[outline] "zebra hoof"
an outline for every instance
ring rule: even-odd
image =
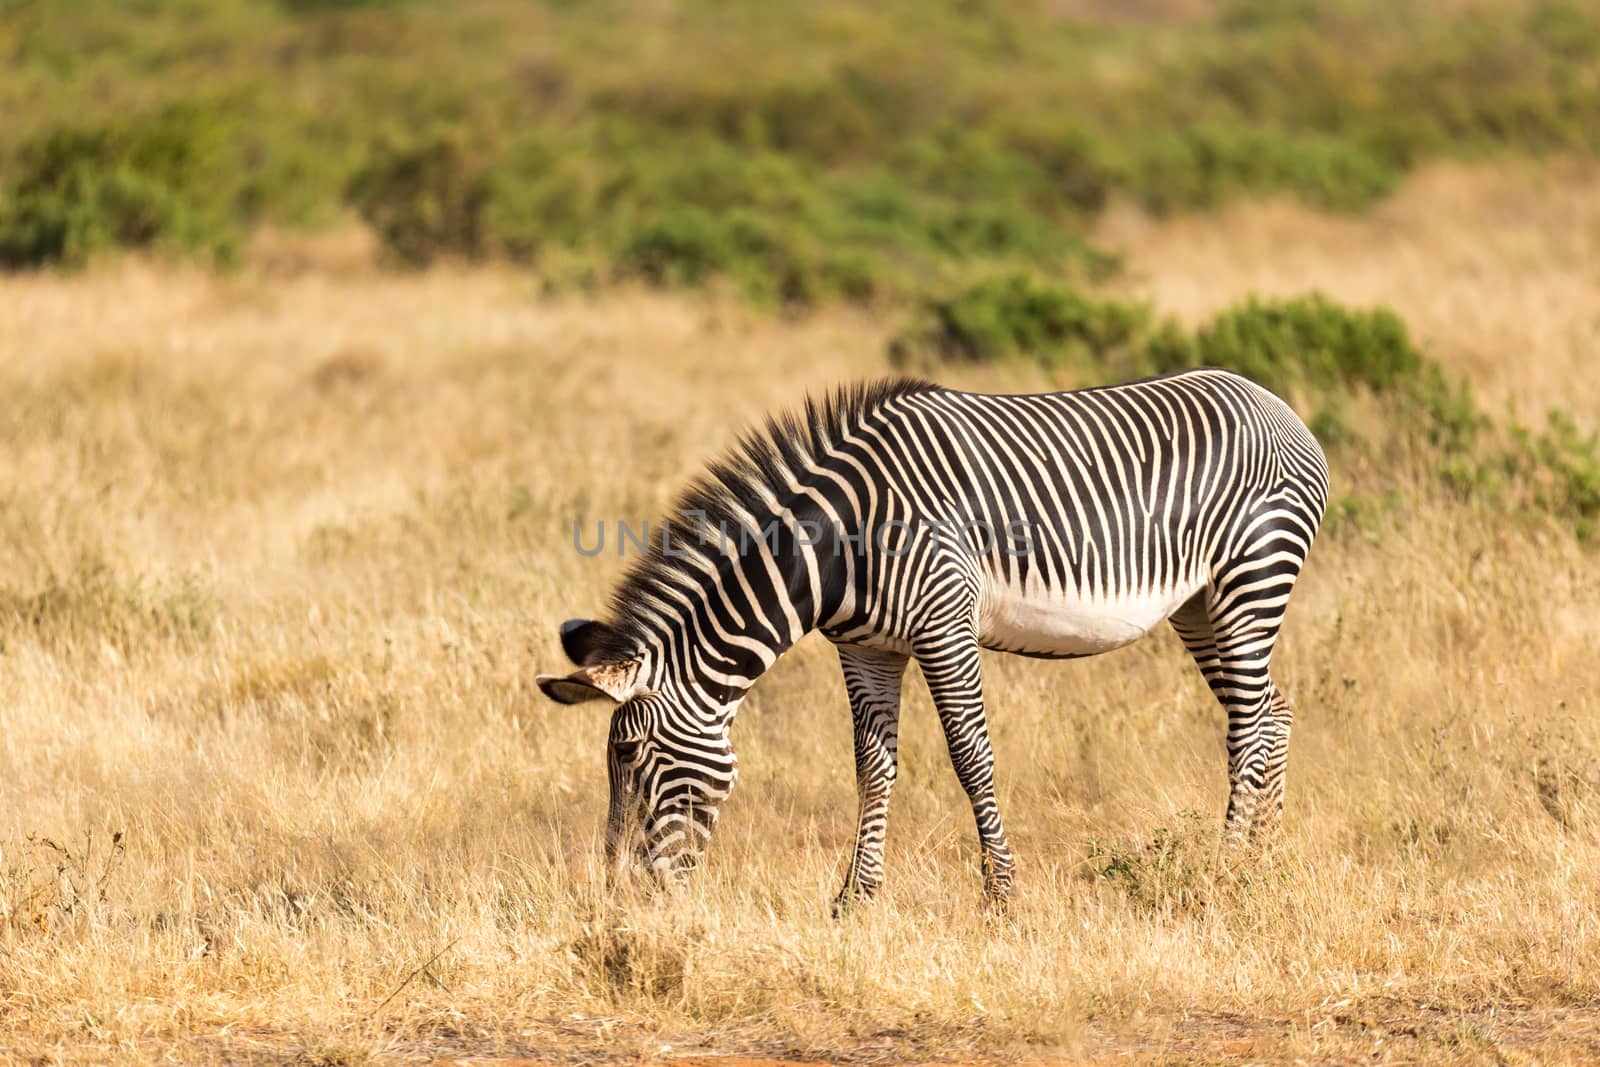
[[[836,921],[840,921],[844,919],[855,909],[870,902],[873,897],[873,891],[855,887],[846,887],[834,900],[831,907],[832,918]]]
[[[997,864],[986,858],[980,863],[985,901],[991,913],[1002,916],[1008,913],[1012,884],[1012,875],[1013,867],[1011,863]]]

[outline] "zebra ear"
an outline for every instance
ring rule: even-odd
[[[571,705],[598,699],[612,699],[608,694],[581,677],[584,672],[580,671],[571,676],[540,675],[535,679],[543,694],[560,704]]]
[[[563,650],[572,662],[581,667],[589,667],[604,663],[615,663],[629,658],[632,654],[627,648],[627,640],[612,627],[598,621],[582,619],[569,619],[561,624],[560,635]]]
[[[640,665],[639,660],[630,660],[622,663],[613,663],[581,668],[568,676],[538,675],[536,681],[542,691],[553,700],[563,704],[572,704],[603,698],[621,704],[639,690],[635,683]]]

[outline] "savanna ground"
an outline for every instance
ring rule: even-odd
[[[973,833],[924,689],[912,678],[882,900],[835,923],[827,913],[854,827],[849,718],[830,647],[809,637],[761,681],[733,728],[743,772],[704,871],[680,899],[607,896],[601,887],[604,709],[548,705],[532,677],[562,666],[556,623],[599,610],[624,561],[574,551],[572,521],[658,517],[678,485],[756,416],[838,382],[886,373],[885,345],[904,315],[843,308],[785,318],[725,296],[623,290],[550,296],[525,274],[487,266],[398,275],[371,270],[362,239],[259,238],[233,276],[115,259],[80,275],[12,275],[0,290],[0,1051],[24,1062],[355,1062],[506,1057],[564,1060],[726,1053],[868,1060],[1043,1058],[1106,1062],[1580,1063],[1600,1058],[1600,567],[1567,529],[1448,492],[1417,456],[1335,476],[1386,487],[1382,505],[1329,525],[1300,584],[1275,667],[1298,707],[1284,846],[1248,876],[1220,878],[1213,858],[1226,788],[1221,715],[1170,633],[1096,660],[1054,664],[994,655],[985,664],[1002,799],[1021,865],[1012,915],[996,922],[980,906]],[[1279,202],[1166,221],[1114,207],[1098,235],[1129,258],[1113,287],[1194,321],[1250,292],[1323,291],[1354,304],[1389,302],[1429,352],[1500,411],[1564,407],[1586,428],[1600,420],[1600,199],[1590,165],[1429,168],[1364,216],[1331,218]],[[1069,374],[1014,360],[940,369],[943,382],[987,390],[1070,387]]]

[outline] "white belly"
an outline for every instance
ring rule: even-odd
[[[980,621],[980,642],[988,648],[1050,656],[1080,656],[1101,653],[1127,645],[1150,632],[1205,584],[1200,581],[1171,590],[1109,597],[1090,597],[1074,592],[1053,592],[1040,587],[1025,590],[995,587],[983,605]]]

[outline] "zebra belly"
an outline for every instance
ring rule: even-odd
[[[1070,590],[996,588],[991,591],[980,617],[980,642],[986,648],[1050,657],[1070,657],[1092,655],[1122,647],[1146,635],[1205,585],[1202,581],[1166,590],[1105,596],[1089,596]]]

